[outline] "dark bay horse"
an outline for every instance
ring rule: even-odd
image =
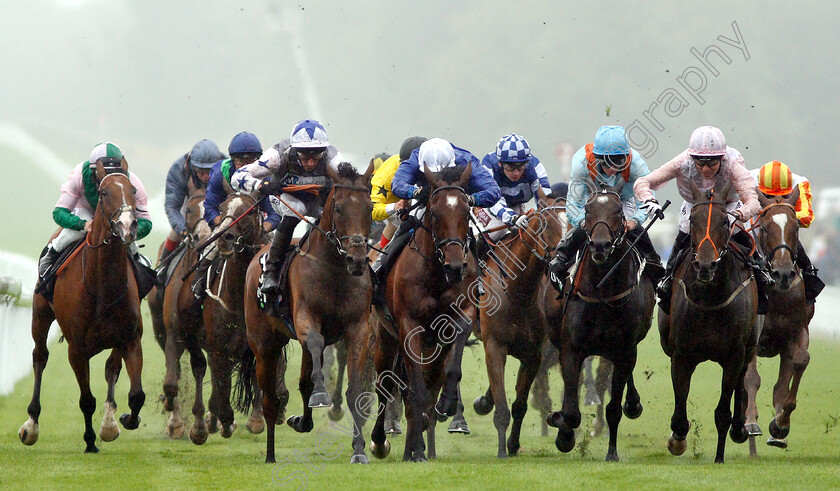
[[[588,241],[571,286],[561,324],[550,324],[549,339],[559,349],[564,383],[563,409],[548,416],[548,425],[558,428],[556,446],[562,453],[574,449],[575,439],[574,429],[580,425],[579,392],[580,373],[585,358],[596,354],[610,361],[613,366],[609,403],[606,407],[606,417],[609,428],[609,444],[606,461],[618,461],[617,442],[617,430],[623,412],[630,419],[639,417],[643,408],[632,378],[637,356],[637,344],[645,337],[651,326],[654,303],[654,286],[649,278],[642,274],[643,262],[633,252],[619,264],[618,260],[630,249],[630,241],[625,235],[626,223],[620,195],[621,185],[592,192],[585,204],[585,229]],[[595,287],[617,263],[616,268],[600,289]],[[625,402],[622,407],[625,386],[628,390]]]
[[[308,432],[313,429],[312,408],[330,407],[331,403],[325,387],[322,369],[322,353],[325,347],[343,338],[348,348],[347,368],[349,384],[346,394],[354,424],[352,463],[368,463],[362,431],[364,419],[356,402],[362,391],[365,334],[372,292],[367,257],[367,238],[371,225],[370,179],[373,171],[373,162],[362,176],[350,164],[341,163],[337,172],[329,168],[329,176],[334,184],[328,196],[318,225],[321,231],[313,230],[289,268],[285,301],[289,301],[296,335],[303,350],[299,387],[304,405],[302,416],[291,416],[286,423],[298,432]],[[266,463],[275,463],[274,438],[278,415],[285,411],[285,404],[277,395],[278,367],[284,356],[283,348],[288,344],[291,334],[282,320],[269,315],[260,308],[256,295],[261,271],[259,257],[267,252],[267,245],[252,260],[246,276],[245,315],[248,342],[255,358],[257,379],[263,394],[263,409],[267,427]]]
[[[543,303],[539,301],[540,287],[552,252],[562,238],[566,224],[564,218],[565,206],[543,206],[546,197],[540,192],[540,205],[537,212],[532,214],[526,229],[519,229],[512,239],[497,243],[493,248],[502,265],[493,260],[488,260],[485,272],[485,283],[499,301],[496,306],[480,309],[481,337],[485,352],[485,361],[490,387],[489,394],[476,399],[473,406],[478,414],[485,414],[495,405],[494,423],[498,436],[498,458],[506,458],[508,454],[516,455],[520,448],[520,431],[527,409],[529,393],[542,362],[542,348],[546,338],[546,323]],[[520,361],[516,385],[516,399],[509,410],[505,392],[504,375],[507,356],[512,356]],[[506,452],[505,439],[512,414],[513,422]]]
[[[780,356],[779,376],[773,391],[773,406],[776,414],[769,424],[770,437],[766,444],[782,448],[787,448],[786,437],[790,428],[790,417],[797,404],[797,393],[802,376],[811,358],[808,352],[809,336],[808,326],[814,314],[814,305],[807,306],[805,288],[799,271],[795,265],[795,255],[797,250],[799,225],[794,206],[799,197],[799,187],[787,198],[767,198],[759,191],[758,196],[763,208],[758,219],[758,244],[768,261],[774,283],[768,290],[769,310],[766,315],[758,317],[758,329],[757,356],[767,357]],[[752,357],[745,378],[748,401],[746,416],[747,427],[750,432],[750,455],[756,456],[754,436],[761,434],[757,421],[756,395],[761,382],[757,369],[756,358]]]
[[[135,190],[127,176],[127,164],[123,158],[122,173],[107,173],[100,161],[95,170],[99,184],[98,202],[92,220],[92,229],[87,235],[85,245],[63,265],[56,280],[53,302],[49,303],[40,293],[33,296],[32,334],[35,345],[33,352],[33,365],[35,377],[33,396],[28,408],[29,419],[19,430],[20,440],[27,445],[35,444],[39,435],[40,395],[42,374],[48,360],[47,337],[52,321],[57,320],[68,346],[68,357],[80,388],[79,405],[85,420],[85,453],[98,452],[92,418],[97,402],[90,390],[89,359],[107,348],[112,350],[105,366],[105,376],[108,386],[104,417],[99,436],[104,441],[114,441],[120,432],[114,417],[117,405],[114,399],[114,389],[124,360],[131,385],[128,396],[129,414],[122,414],[119,419],[125,429],[136,429],[140,424],[139,412],[146,399],[141,385],[142,355],[141,345],[142,325],[138,289],[126,247],[135,240],[138,225],[135,216]]]
[[[476,279],[475,260],[468,253],[469,202],[465,188],[469,182],[472,166],[462,167],[448,167],[437,175],[424,166],[424,174],[431,191],[421,224],[389,273],[386,285],[387,304],[395,322],[378,322],[376,349],[374,360],[378,376],[376,386],[380,408],[384,408],[397,385],[405,391],[407,430],[403,460],[426,462],[426,447],[422,433],[439,415],[452,416],[457,412],[458,387],[461,377],[461,357],[475,317],[475,307],[468,298],[468,289]],[[385,413],[383,409],[378,415],[371,437],[371,451],[378,458],[385,458],[391,450],[384,428]],[[436,405],[433,398],[442,390],[441,396]]]
[[[182,437],[185,431],[185,424],[180,414],[181,403],[178,397],[181,371],[180,359],[186,349],[189,353],[191,367],[195,383],[195,394],[192,409],[194,420],[190,433],[191,442],[199,445],[205,442],[209,434],[205,418],[205,406],[203,400],[203,382],[208,362],[201,348],[206,346],[203,318],[201,309],[191,290],[194,274],[189,270],[200,258],[195,246],[210,235],[211,230],[204,218],[204,192],[200,190],[193,193],[187,201],[185,219],[189,236],[183,240],[187,241],[184,257],[175,268],[170,281],[163,293],[162,318],[165,335],[164,349],[166,364],[166,373],[163,380],[164,402],[164,410],[171,412],[166,428],[169,437],[175,439]],[[160,326],[156,326],[156,330],[160,330]]]
[[[222,219],[218,229],[229,227],[215,242],[218,253],[217,261],[212,267],[216,274],[210,276],[210,283],[206,289],[207,296],[203,303],[203,322],[206,335],[206,346],[210,368],[212,389],[209,403],[210,417],[206,418],[211,433],[218,429],[217,420],[221,423],[221,434],[225,439],[231,436],[236,426],[230,400],[231,390],[231,378],[235,364],[242,358],[244,352],[250,349],[247,344],[244,308],[245,280],[248,267],[255,254],[264,244],[263,237],[262,216],[255,206],[256,200],[249,195],[240,192],[229,195],[219,208]],[[265,428],[261,398],[258,394],[254,399],[253,410],[245,426],[252,433],[261,433]]]
[[[727,429],[735,443],[743,443],[749,437],[745,426],[746,393],[744,387],[744,377],[749,361],[754,357],[755,341],[754,330],[757,302],[757,288],[750,269],[730,244],[731,229],[726,208],[726,200],[732,184],[704,193],[690,180],[694,204],[690,213],[690,232],[692,250],[677,267],[674,278],[674,288],[669,315],[659,310],[660,341],[664,351],[671,359],[671,373],[675,402],[668,448],[673,455],[681,455],[685,450],[688,431],[687,402],[692,374],[699,363],[709,360],[716,362],[722,367],[721,395],[714,414],[718,437],[715,463],[723,463]],[[734,415],[731,408],[734,393]]]

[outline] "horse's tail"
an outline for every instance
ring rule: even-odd
[[[236,381],[233,388],[232,399],[233,404],[236,410],[242,413],[250,413],[255,393],[258,393],[258,385],[256,377],[256,361],[255,356],[250,347],[246,347],[234,367],[237,377]]]

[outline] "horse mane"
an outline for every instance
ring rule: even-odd
[[[456,166],[450,166],[444,168],[436,174],[437,177],[448,184],[451,184],[459,181],[466,167]]]
[[[355,181],[359,177],[361,176],[358,171],[351,163],[347,162],[341,162],[337,167],[337,173],[340,178],[347,179],[351,181]]]

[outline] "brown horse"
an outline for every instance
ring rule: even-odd
[[[485,282],[492,291],[491,297],[498,299],[498,304],[480,310],[481,337],[484,347],[491,397],[481,396],[473,402],[476,413],[485,414],[495,405],[494,423],[498,436],[498,458],[506,458],[508,454],[516,455],[520,448],[520,431],[527,409],[529,392],[542,362],[542,347],[546,337],[546,323],[543,303],[538,301],[546,265],[554,249],[562,238],[566,226],[564,206],[543,206],[545,198],[540,191],[540,205],[537,212],[531,215],[526,229],[520,229],[512,239],[497,243],[493,248],[501,265],[494,260],[488,261],[485,271]],[[506,398],[504,379],[505,364],[508,356],[512,356],[520,361],[516,385],[516,398],[510,411]],[[505,451],[505,438],[512,414],[513,423]]]
[[[303,349],[299,387],[304,405],[303,416],[291,416],[286,422],[299,433],[313,430],[312,408],[329,407],[331,403],[325,387],[322,369],[322,353],[325,347],[343,338],[348,347],[348,373],[349,385],[346,393],[353,419],[354,429],[352,463],[368,463],[362,431],[364,419],[356,402],[362,392],[365,334],[372,294],[367,256],[367,238],[371,225],[370,177],[373,171],[372,162],[364,175],[359,175],[350,164],[341,163],[337,173],[329,167],[328,174],[334,184],[325,204],[318,229],[312,232],[289,267],[285,302],[289,302],[295,334]],[[263,407],[267,428],[266,464],[275,462],[274,437],[278,415],[285,411],[285,404],[277,394],[278,365],[292,334],[281,319],[269,315],[260,308],[256,295],[261,271],[259,259],[268,250],[266,245],[251,262],[246,276],[245,315],[248,342],[255,358],[257,379],[263,394]]]
[[[629,418],[634,419],[641,415],[643,408],[633,380],[638,345],[650,329],[655,298],[653,282],[643,273],[643,262],[636,256],[631,255],[622,262],[618,262],[631,247],[630,241],[625,235],[626,223],[620,195],[621,185],[592,192],[585,204],[585,229],[588,241],[567,298],[561,324],[550,324],[548,337],[559,350],[564,383],[563,410],[549,414],[548,424],[559,429],[555,444],[560,451],[569,452],[574,448],[575,438],[574,429],[580,425],[579,392],[580,373],[585,358],[596,354],[610,361],[613,366],[609,403],[606,407],[606,417],[609,429],[609,443],[606,461],[618,461],[617,444],[617,430],[623,412]],[[625,386],[628,390],[625,402],[622,407]],[[595,287],[603,279],[603,288]],[[614,268],[612,276],[605,276]]]
[[[90,391],[89,359],[107,348],[112,350],[105,367],[105,376],[108,386],[104,417],[99,436],[104,441],[112,441],[119,436],[119,429],[114,418],[116,407],[114,390],[124,359],[131,384],[127,401],[132,414],[121,414],[120,421],[125,429],[136,429],[140,424],[139,412],[146,399],[141,385],[142,355],[141,345],[142,323],[137,285],[128,256],[127,246],[135,240],[137,228],[135,216],[135,191],[126,174],[128,165],[122,160],[123,173],[107,174],[101,162],[97,163],[95,172],[100,185],[97,205],[85,245],[64,264],[56,280],[53,300],[51,304],[39,293],[33,297],[32,335],[35,345],[33,352],[33,364],[35,376],[33,396],[28,409],[29,419],[19,430],[20,440],[27,445],[33,445],[39,437],[40,394],[42,374],[48,360],[47,337],[52,321],[57,320],[68,345],[69,362],[75,373],[81,392],[79,404],[85,420],[85,453],[99,451],[95,444],[96,434],[91,424],[97,401]]]
[[[800,196],[797,186],[791,196],[786,199],[779,197],[771,199],[758,192],[763,209],[758,218],[758,244],[768,261],[774,283],[768,291],[769,311],[765,316],[759,316],[757,326],[758,335],[757,356],[767,357],[780,356],[780,366],[778,379],[773,392],[773,404],[776,413],[769,425],[770,437],[766,444],[782,448],[787,448],[786,437],[790,428],[790,417],[797,404],[797,395],[800,382],[810,358],[808,351],[809,337],[808,325],[814,314],[814,307],[806,303],[804,282],[795,264],[799,225],[794,206]],[[755,356],[749,364],[745,379],[748,401],[746,416],[747,427],[750,432],[750,455],[756,456],[755,436],[762,434],[757,422],[756,394],[761,382],[757,369]]]
[[[229,195],[219,208],[222,219],[218,230],[229,227],[215,242],[219,260],[213,267],[216,274],[212,276],[206,290],[207,296],[203,303],[203,323],[205,328],[212,387],[209,403],[210,417],[205,418],[209,424],[207,429],[212,433],[217,429],[216,420],[220,420],[222,437],[229,438],[235,428],[234,414],[230,403],[231,387],[231,377],[235,364],[249,348],[247,343],[244,308],[245,280],[248,267],[255,254],[264,244],[261,213],[255,208],[256,200],[247,194],[236,193]],[[265,428],[260,397],[256,396],[246,427],[252,433],[261,433]],[[239,219],[247,211],[247,215]]]
[[[690,234],[693,254],[688,254],[677,267],[674,278],[674,291],[671,301],[670,316],[659,310],[660,340],[664,351],[671,359],[671,373],[675,399],[675,406],[671,421],[672,434],[668,442],[668,450],[675,456],[685,452],[689,423],[687,416],[687,401],[692,374],[699,363],[709,360],[716,362],[723,368],[721,395],[714,414],[718,437],[715,463],[723,463],[727,429],[735,443],[743,443],[749,437],[745,425],[746,393],[744,389],[744,376],[755,349],[754,325],[756,316],[757,298],[756,285],[746,261],[737,257],[738,251],[729,245],[731,229],[726,209],[726,200],[732,184],[704,193],[690,180],[694,204],[690,213]],[[734,415],[731,409],[734,392]]]
[[[407,390],[406,405],[407,428],[404,460],[423,462],[427,460],[422,432],[438,415],[453,416],[457,412],[458,384],[461,378],[461,357],[475,317],[475,307],[467,297],[468,289],[476,277],[475,260],[468,255],[468,228],[470,207],[465,189],[471,176],[472,166],[462,167],[449,167],[437,175],[424,167],[424,174],[431,191],[421,224],[389,273],[386,285],[387,304],[396,325],[388,321],[378,322],[376,349],[374,360],[378,376],[376,389],[382,409],[397,385]],[[391,451],[384,428],[385,410],[379,412],[371,437],[371,451],[378,458],[384,458]],[[436,405],[433,397],[442,390],[442,394]]]
[[[189,352],[192,372],[195,380],[195,394],[192,409],[194,423],[190,431],[190,440],[197,445],[203,444],[209,435],[205,417],[205,406],[203,400],[203,382],[206,371],[207,361],[202,349],[206,344],[203,319],[200,304],[196,301],[191,289],[194,273],[190,272],[192,266],[200,258],[195,246],[210,234],[211,230],[204,218],[203,202],[204,196],[203,191],[196,191],[187,201],[185,217],[188,233],[184,258],[176,265],[170,281],[163,292],[162,317],[165,336],[164,350],[166,363],[166,373],[163,380],[164,402],[164,410],[171,412],[166,428],[169,437],[175,439],[182,437],[185,431],[185,424],[180,413],[181,403],[178,397],[181,370],[180,361],[185,349]],[[161,326],[155,326],[155,330],[161,330]],[[152,323],[156,323],[154,315]]]

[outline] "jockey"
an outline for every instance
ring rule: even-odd
[[[234,192],[231,182],[232,177],[237,170],[256,161],[263,153],[261,143],[254,134],[243,131],[233,137],[228,148],[230,158],[216,162],[211,170],[204,202],[204,219],[213,228],[217,227],[223,219],[219,207],[224,202],[228,195]],[[203,298],[208,269],[217,255],[217,250],[215,246],[210,246],[204,255],[196,271],[195,280],[193,284],[193,291],[196,298]],[[267,215],[263,225],[263,230],[267,233],[275,229],[280,222],[281,216],[272,208],[270,200],[263,200],[258,208]]]
[[[649,171],[646,163],[639,153],[628,145],[623,126],[602,126],[596,133],[594,141],[579,149],[572,158],[570,180],[566,205],[567,215],[573,230],[567,234],[557,247],[555,257],[549,265],[550,277],[553,286],[561,292],[569,269],[574,262],[578,252],[585,242],[588,235],[583,227],[585,217],[584,208],[591,191],[598,185],[613,186],[619,183],[623,186],[620,193],[625,217],[625,230],[629,240],[633,241],[641,235],[636,247],[646,265],[644,271],[656,284],[664,273],[660,258],[642,224],[649,215],[641,207],[641,203],[634,197],[633,188]]]
[[[158,259],[158,264],[173,252],[187,234],[186,223],[184,215],[184,207],[189,198],[190,190],[190,181],[195,189],[205,188],[210,177],[210,170],[213,164],[226,157],[211,140],[203,139],[196,143],[192,148],[190,152],[178,158],[171,166],[166,178],[165,191],[165,211],[172,229],[164,242],[164,246]]]
[[[537,157],[531,154],[528,142],[522,137],[516,134],[507,134],[500,139],[494,152],[487,153],[482,160],[482,165],[489,170],[494,179],[499,186],[502,197],[488,210],[478,208],[474,214],[485,230],[505,226],[525,228],[528,222],[524,207],[532,198],[537,206],[539,199],[537,192],[540,187],[546,196],[551,195],[551,189],[545,169]],[[487,234],[491,241],[497,241],[509,231],[504,228]]]
[[[301,220],[300,216],[320,217],[327,196],[333,184],[327,175],[327,166],[337,169],[342,157],[336,148],[329,144],[328,135],[323,125],[315,120],[302,120],[295,125],[290,137],[267,149],[256,162],[246,165],[236,171],[231,180],[232,187],[236,190],[249,193],[279,195],[277,203],[271,202],[282,219],[275,232],[266,261],[262,290],[264,294],[279,293],[280,280],[279,271],[292,237],[294,229]],[[284,187],[295,185],[321,185],[321,190],[316,193],[305,191],[283,191]]]
[[[659,306],[665,313],[669,313],[674,270],[690,247],[689,222],[690,211],[694,204],[689,182],[693,181],[700,191],[706,191],[721,186],[728,181],[732,183],[733,188],[726,200],[728,212],[737,216],[738,220],[744,221],[761,210],[755,190],[754,181],[744,166],[744,159],[739,151],[726,145],[725,137],[717,127],[703,126],[695,129],[690,138],[689,147],[654,172],[637,180],[634,189],[637,200],[643,202],[643,207],[651,213],[661,213],[661,207],[655,199],[652,191],[661,188],[666,182],[676,178],[679,193],[685,200],[682,205],[678,232],[667,263],[666,276],[658,286]],[[752,264],[759,291],[759,313],[766,313],[766,296],[764,288],[767,280],[756,251]],[[731,238],[742,243],[751,243],[745,232],[740,231]]]
[[[379,244],[380,248],[384,248],[390,241],[400,223],[398,211],[408,206],[409,200],[399,198],[392,192],[392,180],[402,161],[408,160],[412,152],[420,146],[427,138],[416,136],[407,138],[401,145],[399,154],[388,157],[374,173],[371,179],[371,199],[373,203],[372,220],[377,221],[385,221],[386,225],[383,231]],[[382,260],[381,252],[375,262],[377,270]]]
[[[104,142],[95,146],[91,152],[90,159],[75,166],[68,179],[61,187],[61,195],[53,212],[53,219],[62,229],[58,236],[50,242],[44,255],[40,260],[38,270],[39,276],[43,279],[51,269],[57,258],[63,250],[81,239],[91,230],[93,214],[99,198],[98,190],[99,184],[95,174],[96,163],[101,161],[107,172],[119,171],[125,159],[120,149],[114,143]],[[153,227],[147,207],[147,195],[139,178],[134,173],[128,173],[129,180],[136,189],[135,202],[137,225],[137,240],[146,237]],[[134,241],[128,248],[133,255],[138,252]]]
[[[759,189],[765,196],[772,198],[777,196],[786,197],[792,193],[795,185],[799,188],[799,197],[794,207],[800,228],[809,228],[814,218],[814,214],[811,202],[812,197],[809,180],[805,177],[791,172],[790,167],[779,161],[772,161],[765,164],[759,169],[749,171]],[[795,263],[801,269],[805,289],[807,304],[811,306],[825,285],[817,275],[818,270],[813,266],[800,240],[798,241],[794,257]]]
[[[502,197],[499,187],[488,170],[482,166],[476,157],[468,151],[453,145],[448,141],[438,138],[433,138],[422,143],[419,148],[411,152],[410,157],[399,165],[392,181],[392,190],[395,196],[402,199],[414,199],[424,205],[428,198],[431,190],[425,180],[423,165],[433,172],[440,172],[444,167],[454,166],[465,167],[472,163],[472,171],[466,191],[470,205],[485,208],[491,207]],[[410,237],[409,231],[416,227],[426,208],[422,206],[413,212],[414,216],[402,222],[395,233],[391,242],[385,248],[383,260],[372,265],[375,279],[373,304],[384,304],[384,285],[388,272]]]

